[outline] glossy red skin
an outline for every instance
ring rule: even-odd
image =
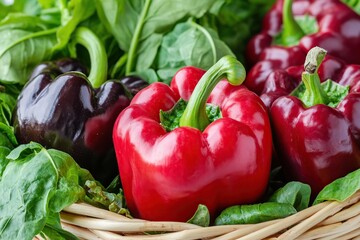
[[[360,16],[350,8],[348,7],[339,0],[294,0],[293,5],[293,15],[303,15],[307,14],[316,17],[319,27],[319,32],[310,35],[304,36],[296,46],[287,47],[272,45],[273,38],[282,30],[282,10],[283,0],[278,0],[272,8],[263,19],[263,27],[261,32],[249,41],[246,54],[250,70],[249,70],[245,84],[249,89],[260,95],[263,90],[265,80],[270,73],[278,69],[285,69],[291,66],[303,64],[307,53],[310,49],[316,46],[324,48],[330,54],[343,60],[347,63],[360,64],[360,50],[358,46],[360,45]]]
[[[180,127],[168,133],[160,124],[159,111],[171,109],[180,97],[187,100],[204,71],[191,67],[185,67],[177,72],[172,81],[170,87],[162,83],[154,83],[142,90],[135,96],[130,105],[119,115],[114,128],[113,137],[123,189],[131,214],[142,219],[155,220],[188,221],[195,212],[199,204],[205,204],[213,217],[226,207],[236,204],[249,203],[259,200],[262,196],[267,186],[270,168],[272,139],[269,120],[267,114],[266,109],[258,96],[241,86],[232,86],[224,80],[219,83],[212,92],[207,102],[221,106],[222,118],[213,122],[203,131],[190,127]]]
[[[278,98],[282,96],[288,95],[300,84],[302,72],[304,71],[304,65],[298,65],[296,66],[292,66],[285,69],[276,70],[270,74],[266,79],[264,83],[264,87],[262,93],[261,91],[260,97],[268,108],[270,108],[271,104]],[[318,69],[318,73],[321,81],[325,80],[330,79],[343,85],[349,85],[354,83],[353,79],[360,75],[360,73],[356,72],[358,68],[360,71],[360,65],[348,65],[340,59],[327,55]]]
[[[360,167],[360,71],[360,65],[349,65],[344,67],[341,71],[333,71],[332,79],[341,85],[350,85],[350,92],[339,105],[335,108],[320,104],[305,109],[300,99],[293,96],[283,96],[276,99],[271,106],[270,110],[273,132],[275,149],[284,168],[284,172],[288,179],[300,181],[310,185],[314,196],[326,185],[338,178],[344,176],[348,173],[357,169]],[[331,69],[323,73],[323,75],[331,74]]]

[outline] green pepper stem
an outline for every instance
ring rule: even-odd
[[[106,81],[108,68],[107,57],[106,51],[104,46],[97,36],[89,29],[85,27],[78,27],[74,33],[74,43],[83,45],[89,53],[91,65],[90,72],[88,78],[94,88],[98,88]]]
[[[179,126],[188,126],[196,128],[202,131],[206,128],[210,121],[206,113],[206,103],[209,96],[212,91],[218,82],[222,79],[226,78],[230,84],[235,85],[240,85],[245,79],[246,75],[246,71],[244,67],[235,57],[229,55],[223,57],[210,68],[202,77],[197,84],[191,96],[183,114],[180,119]]]
[[[304,66],[305,70],[302,74],[302,80],[304,84],[306,89],[303,96],[304,102],[306,102],[308,106],[307,107],[316,105],[317,104],[327,104],[328,100],[326,94],[321,86],[321,82],[318,73],[318,69],[324,59],[327,52],[323,49],[319,47],[314,47],[307,54]]]
[[[295,20],[292,10],[292,0],[284,0],[283,7],[283,26],[282,41],[285,46],[289,46],[292,45],[300,40],[305,34],[304,32],[299,25]]]

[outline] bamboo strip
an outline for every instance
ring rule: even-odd
[[[63,229],[70,232],[76,236],[80,238],[86,239],[89,240],[102,240],[98,236],[94,234],[88,229],[75,226],[71,224],[69,224],[62,222],[62,225]]]
[[[359,228],[360,220],[360,215],[358,215],[358,216],[348,220],[332,231],[330,235],[331,237],[326,238],[327,239],[337,239],[337,237],[338,237],[353,231]],[[325,238],[321,238],[319,239],[324,240],[325,240]]]
[[[302,222],[287,231],[281,235],[280,235],[278,239],[281,240],[285,240],[294,239],[299,236],[303,233],[322,221],[328,217],[333,215],[338,212],[345,207],[353,204],[358,201],[360,197],[359,193],[357,193],[353,195],[353,196],[346,200],[342,202],[332,202],[327,206],[322,209],[321,210]]]
[[[130,222],[137,221],[143,221],[145,220],[137,219],[131,219],[127,217],[121,215],[104,209],[98,208],[88,204],[84,203],[75,203],[62,210],[65,212],[86,216],[103,219],[118,221],[132,221]]]
[[[360,240],[360,231],[356,233],[358,234],[356,235],[355,236],[352,240]],[[349,238],[348,237],[348,239],[349,239]]]
[[[342,225],[342,223],[338,222],[340,223],[335,223],[327,225],[322,225],[318,227],[311,229],[303,234],[297,238],[295,239],[300,240],[307,240],[318,239],[318,238],[326,236],[332,233],[333,229],[334,229]]]
[[[298,240],[328,240],[337,239],[342,240],[349,239],[360,240],[360,191],[348,199],[343,202],[333,202],[329,201],[307,208],[302,211],[283,219],[270,221],[257,224],[239,225],[209,226],[205,228],[193,224],[177,222],[170,222],[150,221],[139,219],[130,219],[121,215],[83,203],[79,203],[71,205],[61,212],[61,220],[64,229],[83,239],[92,240],[136,240],[143,239],[150,240],[154,239],[159,240],[166,240],[171,239],[178,240],[182,239],[191,240],[199,239],[228,240],[236,239],[245,240],[291,240],[296,238]],[[154,232],[154,234],[146,234],[146,232]]]
[[[73,214],[67,213],[63,212],[65,213],[61,213],[61,218],[63,222],[86,228],[104,230],[118,232],[135,232],[158,231],[171,231],[169,232],[175,231],[179,231],[187,229],[201,228],[198,226],[193,224],[176,222],[161,222],[139,221],[125,221],[121,222],[113,221],[102,219],[97,219],[88,217],[80,216]]]
[[[216,240],[234,239],[249,240],[260,240],[271,236],[284,230],[309,217],[331,203],[325,202],[320,204],[319,204],[303,210],[303,211],[280,220],[270,225],[254,231],[250,231],[250,228],[244,229],[244,231],[238,230],[218,238]]]
[[[225,235],[223,235],[213,239],[214,240],[220,240],[235,239],[241,236],[244,236],[248,234],[259,230],[272,225],[280,221],[281,220],[272,220],[274,221],[269,221],[261,223],[250,225],[241,225],[245,227],[229,233]]]
[[[100,239],[113,240],[120,240],[124,238],[122,237],[126,237],[125,236],[112,232],[100,230],[91,230],[93,233],[97,235]],[[145,235],[142,236],[145,237]]]
[[[327,219],[320,223],[322,225],[333,224],[331,223],[341,222],[351,218],[359,214],[360,214],[360,202],[357,203],[346,209],[344,209],[333,216]]]
[[[112,233],[102,231],[98,230],[93,230],[93,232],[104,239],[119,240],[132,240],[147,239],[166,240],[170,239],[175,240],[180,240],[182,239],[191,240],[209,238],[213,238],[214,236],[218,236],[229,232],[237,229],[240,226],[231,225],[233,226],[220,226],[210,227],[199,229],[194,229],[186,230],[170,233],[157,234],[151,235],[133,235],[123,236]]]

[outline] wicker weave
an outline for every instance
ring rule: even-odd
[[[76,203],[65,209],[61,214],[61,219],[64,229],[71,232],[82,239],[96,240],[103,239],[109,240],[116,239],[155,239],[159,240],[178,239],[214,239],[218,240],[233,239],[249,240],[264,239],[335,239],[339,240],[348,239],[355,239],[360,240],[360,192],[358,192],[344,202],[329,201],[315,205],[295,214],[283,219],[270,221],[257,224],[201,227],[189,223],[169,222],[157,222],[138,219],[130,219],[120,215],[101,209],[82,203]],[[150,232],[153,234],[145,234]]]

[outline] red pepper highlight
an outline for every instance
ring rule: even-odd
[[[323,68],[322,75],[318,74],[325,50],[319,49],[323,52],[313,55],[311,64],[307,59],[305,65],[305,70],[302,74],[303,90],[298,93],[300,86],[290,95],[277,98],[271,106],[270,111],[273,129],[275,148],[287,179],[300,181],[311,185],[313,197],[326,185],[335,180],[360,167],[360,125],[358,120],[360,116],[360,65],[337,65],[335,59],[329,58],[327,62],[332,69]],[[323,81],[322,76],[327,76],[332,73],[331,79],[335,81]],[[318,55],[318,62],[314,61]]]
[[[250,69],[245,84],[248,88],[258,94],[262,93],[264,87],[264,83],[269,74],[275,70],[302,64],[308,51],[312,48],[316,46],[326,49],[328,53],[335,57],[342,59],[347,63],[360,64],[360,24],[360,16],[350,8],[339,0],[296,0],[292,2],[291,0],[278,0],[272,8],[263,19],[263,27],[261,32],[250,40],[247,47],[247,57]]]
[[[245,79],[245,69],[235,58],[227,56],[222,59],[206,72],[193,67],[185,67],[178,71],[172,81],[170,87],[162,83],[154,83],[139,92],[128,107],[119,115],[114,127],[113,137],[123,189],[131,214],[142,219],[157,220],[187,221],[196,211],[198,204],[205,204],[213,217],[226,207],[236,204],[249,203],[259,200],[266,189],[270,172],[272,139],[270,125],[266,109],[259,97],[239,84]],[[179,105],[180,98],[187,102],[185,110],[178,120],[178,126],[168,131],[162,123],[160,113],[168,111]],[[206,107],[220,108],[220,116],[213,121],[206,112]]]

